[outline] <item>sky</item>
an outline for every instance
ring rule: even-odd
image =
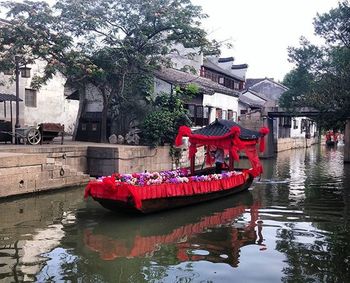
[[[202,6],[204,13],[208,14],[209,18],[203,20],[203,28],[208,32],[211,39],[233,43],[233,49],[222,49],[222,53],[221,57],[229,57],[233,56],[236,64],[248,63],[247,78],[262,78],[266,77],[273,78],[277,81],[282,81],[285,75],[293,68],[293,64],[288,62],[288,54],[287,50],[288,46],[298,46],[300,37],[304,36],[314,43],[321,43],[320,39],[314,36],[313,20],[317,13],[324,13],[337,6],[338,0],[191,0],[193,4]],[[43,0],[51,4],[56,0]],[[12,0],[15,2],[22,2],[22,0]]]
[[[314,36],[313,20],[317,13],[324,13],[337,6],[338,0],[192,0],[193,4],[202,6],[204,12],[209,15],[209,18],[203,21],[203,26],[210,35],[211,39],[215,38],[216,40],[230,42],[234,45],[232,49],[223,49],[221,57],[228,57],[233,56],[236,64],[248,63],[247,78],[262,78],[266,77],[273,78],[277,81],[282,81],[284,76],[293,68],[293,64],[288,62],[288,54],[287,50],[288,46],[298,46],[300,37],[304,36],[314,43],[321,43],[320,39]]]

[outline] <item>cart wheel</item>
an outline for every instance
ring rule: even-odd
[[[40,132],[38,128],[32,127],[34,128],[29,128],[26,135],[27,141],[28,143],[32,145],[36,145],[40,143],[42,137]]]

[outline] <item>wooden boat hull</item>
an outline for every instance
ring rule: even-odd
[[[244,191],[249,188],[253,181],[253,176],[249,175],[249,179],[248,177],[244,184],[228,189],[209,193],[196,194],[189,196],[181,196],[162,198],[142,200],[142,206],[138,209],[135,204],[131,198],[126,202],[122,201],[93,197],[93,199],[101,204],[105,208],[117,212],[121,211],[141,213],[151,213],[159,211],[171,209],[179,207],[193,205],[199,203],[213,200],[224,197]]]

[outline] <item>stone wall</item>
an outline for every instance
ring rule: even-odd
[[[73,159],[66,156],[71,153],[32,153],[0,152],[0,197],[5,197],[30,193],[36,193],[42,191],[80,185],[86,184],[91,177],[82,171],[78,171],[77,168],[83,168],[85,164],[79,164],[79,166],[74,166],[80,161],[75,161],[70,164]]]
[[[35,147],[29,146],[11,146],[7,148],[1,148],[0,155],[0,198],[5,197],[49,190],[68,187],[85,185],[91,179],[87,172],[87,147],[55,146],[39,146]]]
[[[281,138],[277,140],[277,152],[298,148],[304,148],[309,147],[314,144],[318,143],[318,138],[312,138],[308,139],[302,138]]]
[[[190,163],[188,157],[188,149],[185,145],[181,150],[181,155],[179,159],[179,164],[176,164],[175,159],[170,156],[170,146],[165,146],[154,148],[150,148],[146,146],[129,146],[120,145],[108,148],[99,146],[90,146],[87,153],[88,159],[88,171],[91,176],[97,176],[110,175],[116,172],[123,173],[143,172],[148,171],[148,172],[170,170],[174,169],[177,167],[189,167]],[[202,166],[204,159],[204,149],[203,147],[198,150],[196,157],[196,166]]]
[[[119,146],[112,147],[90,146],[88,149],[88,170],[91,176],[95,176],[110,175],[116,172],[123,173],[143,172],[147,170],[150,172],[155,171],[168,170],[172,169],[173,163],[169,153],[170,148],[169,146],[159,147],[153,149],[146,146],[135,146],[117,145]]]

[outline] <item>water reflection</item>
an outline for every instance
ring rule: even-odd
[[[81,204],[81,196],[82,190],[78,189],[74,189],[59,193],[43,195],[9,201],[2,201],[0,205],[0,256],[1,260],[0,269],[0,280],[5,279],[10,282],[26,282],[35,281],[35,277],[47,260],[43,255],[60,245],[61,241],[65,235],[63,229],[65,225],[74,222],[75,214],[69,209]]]
[[[343,151],[320,146],[312,149],[292,151],[280,154],[276,160],[276,167],[266,178],[276,179],[285,177],[290,180],[289,184],[276,186],[269,184],[257,185],[257,189],[263,185],[266,192],[263,204],[265,208],[260,210],[260,216],[263,220],[265,225],[276,225],[276,249],[286,255],[287,266],[283,268],[284,275],[281,281],[294,282],[350,282],[350,241],[349,216],[350,200],[349,195],[350,187],[349,183],[350,167],[343,164]]]
[[[90,282],[157,282],[161,279],[167,281],[167,276],[173,277],[181,266],[185,268],[183,276],[189,281],[192,275],[202,271],[193,269],[197,264],[201,265],[205,262],[221,265],[234,267],[239,266],[239,258],[241,249],[250,246],[255,246],[258,253],[265,250],[262,233],[262,223],[258,221],[258,214],[259,202],[253,202],[252,195],[248,192],[240,195],[235,198],[224,199],[201,205],[143,217],[109,213],[93,202],[87,202],[87,208],[76,210],[74,223],[68,225],[64,222],[64,235],[59,246],[44,254],[46,261],[40,271],[36,276],[36,280],[40,282],[54,281],[55,282],[75,281]],[[185,276],[189,271],[190,277]]]
[[[297,150],[281,153],[276,159],[263,161],[265,171],[260,182],[256,182],[250,191],[231,197],[195,206],[142,217],[109,213],[93,201],[83,202],[83,189],[62,192],[0,203],[0,281],[9,282],[217,282],[335,282],[350,282],[350,165],[343,165],[343,154],[341,148],[331,149],[321,146],[303,150]]]
[[[174,244],[176,252],[176,258],[180,261],[192,260],[190,261],[207,260],[214,262],[225,262],[229,263],[233,266],[238,266],[239,258],[239,251],[241,247],[251,244],[258,244],[262,245],[263,240],[261,222],[257,223],[259,203],[257,202],[250,206],[240,204],[206,216],[199,216],[199,221],[195,218],[190,219],[186,218],[186,222],[182,223],[177,220],[178,215],[172,214],[167,217],[166,223],[163,223],[160,230],[158,219],[147,220],[146,228],[149,233],[143,233],[145,223],[140,224],[140,219],[135,219],[128,229],[131,233],[125,234],[123,230],[119,228],[111,230],[111,226],[116,219],[102,221],[97,227],[85,229],[83,242],[88,249],[98,253],[100,258],[104,260],[113,260],[117,258],[124,257],[130,258],[137,257],[152,257],[164,245]],[[248,211],[251,218],[247,222],[241,217]],[[254,228],[258,225],[257,232]],[[159,229],[159,233],[154,233]],[[215,238],[215,242],[210,241]],[[153,231],[151,235],[149,231]]]

